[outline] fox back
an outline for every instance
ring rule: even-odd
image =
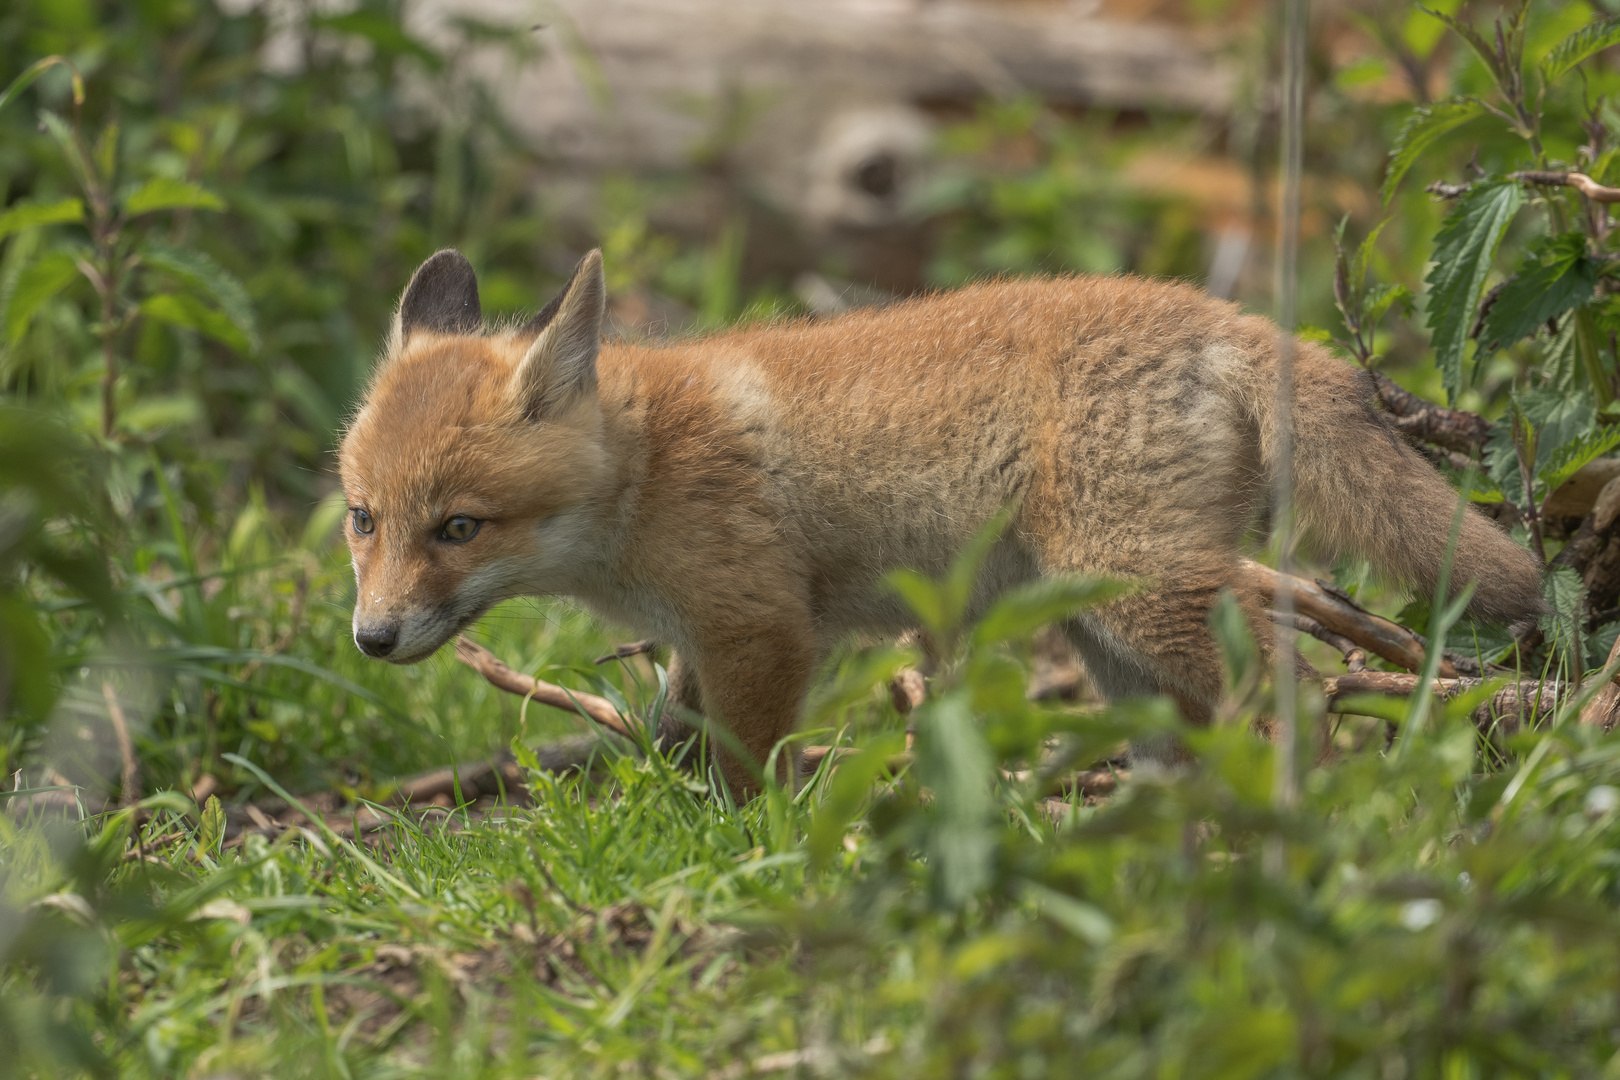
[[[1139,591],[1064,625],[1099,690],[1112,697],[1165,691],[1196,721],[1208,716],[1222,677],[1205,619],[1222,588],[1234,590],[1264,641],[1267,598],[1248,591],[1236,573],[1243,533],[1263,510],[1278,455],[1278,329],[1187,286],[1111,276],[992,282],[831,319],[764,326],[663,347],[599,344],[604,295],[599,254],[588,255],[560,297],[524,326],[485,332],[472,270],[456,252],[440,252],[421,267],[404,294],[386,355],[339,452],[358,584],[354,637],[364,651],[400,663],[422,659],[506,596],[562,593],[675,648],[670,675],[676,703],[725,726],[756,763],[792,728],[812,670],[845,632],[902,630],[908,618],[880,584],[899,565],[938,573],[993,514],[1011,507],[1012,523],[987,560],[979,598],[1042,575],[1081,572],[1139,579]],[[1429,590],[1438,578],[1458,495],[1378,414],[1368,380],[1314,345],[1295,343],[1292,470],[1302,526],[1325,553],[1358,552],[1399,582]],[[1498,620],[1530,615],[1541,607],[1537,565],[1481,514],[1465,511],[1453,581],[1475,581],[1474,612]],[[722,755],[728,781],[750,787],[750,763]]]

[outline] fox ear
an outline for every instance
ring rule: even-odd
[[[562,292],[523,328],[538,333],[513,375],[513,393],[524,415],[532,419],[545,417],[580,394],[593,392],[597,384],[596,361],[607,299],[600,250],[593,250],[580,263]]]
[[[412,332],[421,331],[445,334],[469,334],[478,332],[482,326],[481,308],[475,272],[465,257],[454,249],[444,249],[428,258],[417,270],[403,293],[394,322],[394,344],[401,345]]]

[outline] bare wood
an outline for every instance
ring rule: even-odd
[[[1475,413],[1443,407],[1409,392],[1380,372],[1371,371],[1380,399],[1393,415],[1393,423],[1405,434],[1459,453],[1472,454],[1481,449],[1489,437],[1493,427],[1492,423]]]
[[[926,701],[926,681],[921,672],[912,668],[904,668],[894,676],[889,685],[891,701],[898,712],[906,716]]]
[[[1411,438],[1469,457],[1482,450],[1494,427],[1492,422],[1474,413],[1443,407],[1409,392],[1378,371],[1371,373],[1377,387],[1379,398],[1390,411],[1393,424]],[[1585,465],[1546,498],[1540,510],[1544,519],[1581,518],[1591,511],[1605,485],[1620,476],[1620,458],[1600,458]],[[1448,462],[1457,467],[1467,463],[1450,457]]]
[[[836,764],[838,760],[854,755],[860,751],[856,747],[835,747],[820,745],[804,747],[800,753],[800,768],[803,773],[813,773],[827,757],[831,756]],[[890,755],[885,766],[890,772],[896,772],[912,763],[913,755],[909,749],[901,753]]]
[[[466,637],[457,637],[456,658],[471,667],[497,688],[564,711],[575,712],[625,738],[634,740],[634,735],[612,704],[605,698],[582,691],[570,691],[556,685],[513,670],[492,653]]]
[[[468,762],[419,774],[399,782],[392,801],[409,805],[429,802],[440,796],[454,796],[458,782],[463,798],[471,799],[502,794],[521,794],[527,790],[522,769],[508,752],[492,758]],[[596,737],[585,734],[534,748],[534,752],[543,771],[560,772],[584,768],[601,755],[601,741]]]
[[[1509,174],[1509,178],[1528,183],[1550,186],[1567,186],[1574,187],[1590,200],[1601,203],[1620,203],[1620,188],[1610,187],[1600,184],[1583,173],[1571,171],[1565,172],[1537,170],[1524,170]]]
[[[1283,588],[1292,599],[1294,610],[1388,661],[1414,671],[1423,667],[1427,645],[1421,637],[1404,627],[1366,611],[1348,599],[1328,592],[1320,584],[1277,572],[1251,560],[1242,560],[1239,574],[1262,595],[1273,596]],[[1446,677],[1456,677],[1459,673],[1450,658],[1441,657],[1440,674]]]
[[[117,742],[122,763],[120,805],[128,807],[142,798],[139,766],[125,714],[110,681],[104,681],[102,689]]]
[[[1615,675],[1583,709],[1580,715],[1581,723],[1595,726],[1605,732],[1612,731],[1620,720],[1620,675]],[[1617,640],[1608,657],[1608,664],[1613,664],[1620,655],[1620,639]]]
[[[1474,711],[1472,720],[1483,729],[1492,728],[1504,734],[1534,726],[1549,718],[1575,689],[1573,684],[1551,680],[1525,680],[1504,685]],[[1363,672],[1323,679],[1323,687],[1329,711],[1339,711],[1349,699],[1359,695],[1408,696],[1423,686],[1420,676],[1393,672]],[[1497,680],[1470,677],[1434,679],[1430,684],[1431,691],[1444,700],[1448,700]]]
[[[1287,619],[1296,629],[1318,639],[1340,651],[1345,661],[1347,670],[1353,674],[1366,670],[1367,655],[1364,649],[1348,638],[1329,630],[1316,620],[1294,611]],[[1274,611],[1267,611],[1275,620],[1281,620],[1284,614]]]
[[[645,639],[639,641],[618,645],[610,652],[594,659],[593,663],[599,665],[616,660],[621,660],[652,652],[657,648],[657,642],[651,639]]]

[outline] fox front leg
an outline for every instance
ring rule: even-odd
[[[672,696],[690,694],[695,681],[698,699],[708,720],[724,727],[744,749],[753,764],[743,763],[727,746],[715,746],[722,776],[739,798],[759,791],[758,773],[777,744],[794,730],[815,667],[816,647],[807,615],[803,619],[773,620],[769,623],[729,627],[725,633],[706,635],[698,645],[672,662]],[[785,747],[778,755],[776,770],[778,780],[786,785],[793,775],[796,753]]]

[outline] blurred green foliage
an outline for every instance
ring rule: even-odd
[[[398,774],[511,746],[515,755],[570,721],[524,710],[445,657],[404,671],[365,661],[348,643],[349,588],[326,453],[365,376],[398,288],[422,256],[450,244],[470,254],[492,315],[535,306],[588,243],[605,247],[615,297],[658,294],[695,329],[799,312],[798,301],[745,269],[751,217],[740,203],[707,237],[677,237],[654,224],[665,181],[608,180],[584,235],[547,211],[539,155],[514,138],[464,60],[475,51],[533,60],[527,35],[461,18],[430,42],[406,29],[400,3],[366,0],[347,10],[180,0],[28,0],[0,10],[0,78],[61,56],[0,105],[0,765],[22,787],[112,792],[110,700],[134,721],[144,801],[87,820],[0,815],[0,1076],[888,1075],[919,1076],[1614,1076],[1619,1066],[1620,752],[1565,711],[1543,731],[1481,735],[1469,720],[1478,696],[1395,708],[1396,753],[1380,719],[1329,718],[1306,696],[1298,802],[1282,801],[1275,749],[1248,730],[1273,704],[1233,612],[1215,615],[1231,678],[1216,729],[1185,730],[1162,701],[1093,709],[1027,701],[1025,660],[1034,628],[1110,595],[1110,583],[1066,580],[1010,597],[973,628],[962,624],[977,548],[942,582],[901,573],[893,584],[930,630],[935,675],[912,766],[896,767],[902,726],[882,687],[908,652],[858,649],[828,665],[805,726],[852,752],[796,792],[775,787],[741,808],[658,757],[609,756],[603,776],[528,776],[534,805],[485,817],[393,815],[383,848],[359,847],[323,826],[224,846],[224,806],[177,796],[209,772],[231,802],[318,788],[380,798]],[[1517,171],[1575,166],[1612,181],[1615,73],[1594,58],[1620,31],[1584,3],[1551,3],[1467,12],[1368,1],[1347,16],[1382,51],[1339,65],[1324,41],[1314,51],[1303,313],[1358,360],[1497,419],[1479,483],[1519,509],[1524,539],[1556,561],[1562,537],[1535,512],[1562,477],[1616,446],[1613,249],[1606,212]],[[942,136],[947,167],[913,210],[932,227],[931,281],[947,286],[987,273],[1130,270],[1198,279],[1209,260],[1196,197],[1126,180],[1133,154],[1164,145],[1203,153],[1209,129],[1155,118],[1144,128],[1017,101],[990,105]],[[505,604],[477,632],[515,667],[580,681],[656,715],[656,683],[593,666],[606,632],[567,607]],[[1127,742],[1176,736],[1196,753],[1185,771],[1137,775],[1105,803],[1046,798],[1067,766],[1110,759]],[[1571,572],[1549,576],[1555,613],[1529,666],[1595,667],[1614,638]],[[1263,188],[1273,158],[1263,84],[1274,44],[1260,31],[1238,43],[1254,81],[1217,137]],[[1238,299],[1264,306],[1264,242]],[[1446,626],[1421,599],[1401,616],[1426,633]],[[1471,651],[1496,656],[1506,643],[1470,627]],[[1444,203],[1420,190],[1433,179],[1469,186]]]

